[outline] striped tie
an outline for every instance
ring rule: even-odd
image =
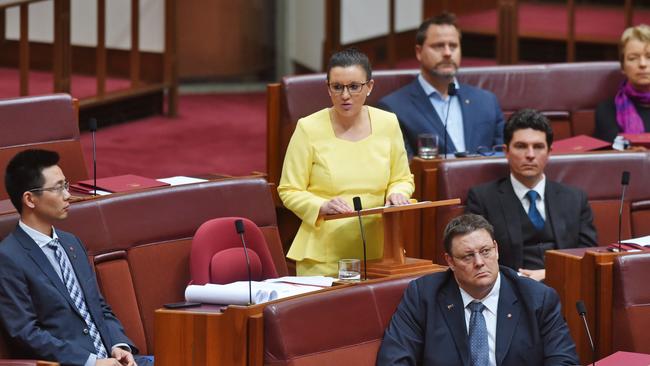
[[[100,335],[94,322],[88,310],[75,276],[73,274],[73,270],[68,262],[63,256],[63,251],[57,238],[53,240],[47,244],[53,250],[60,267],[64,283],[76,307],[87,325],[97,353],[97,358],[102,359],[107,358],[107,352],[105,347],[102,342]]]

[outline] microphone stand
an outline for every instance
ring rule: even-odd
[[[584,328],[585,329],[588,336],[589,342],[592,349],[592,365],[595,366],[596,362],[596,349],[590,331],[586,318],[586,308],[584,302],[580,300],[576,302],[576,307],[579,315],[582,319],[583,320]]]
[[[97,196],[97,173],[96,150],[96,141],[97,121],[95,118],[89,119],[89,128],[91,132],[92,140],[93,172],[93,196]]]
[[[622,219],[624,200],[626,189],[629,183],[630,178],[630,174],[628,171],[624,171],[622,174],[621,184],[623,185],[620,205],[618,221],[618,252],[620,253],[622,250],[621,236],[622,228]]]
[[[236,232],[240,235],[240,239],[242,243],[244,250],[245,257],[246,261],[248,278],[249,288],[249,301],[248,305],[253,305],[252,296],[252,277],[251,272],[250,261],[249,256],[247,252],[247,247],[245,242],[244,233],[244,225],[242,220],[240,219],[235,221]]]
[[[362,221],[361,212],[362,208],[361,201],[360,197],[353,197],[354,209],[357,213],[360,229],[362,239],[363,249],[364,276],[364,280],[367,280],[367,262],[366,243],[365,232]]]
[[[451,102],[451,98],[456,95],[457,91],[456,90],[455,84],[453,82],[449,83],[448,88],[447,95],[448,93],[447,109],[444,122],[444,159],[447,159],[447,147],[448,135],[447,126],[450,108]]]

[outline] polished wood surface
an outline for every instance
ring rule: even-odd
[[[635,253],[616,253],[607,251],[605,247],[553,250],[546,252],[546,284],[552,287],[558,292],[562,305],[562,311],[576,345],[578,355],[583,364],[590,363],[592,359],[592,353],[582,320],[579,316],[576,309],[576,302],[580,300],[584,301],[587,311],[587,321],[594,337],[594,342],[598,345],[597,358],[605,357],[613,352],[612,345],[612,304],[613,282],[613,261],[616,256],[623,255],[631,255]]]
[[[264,308],[268,305],[297,297],[310,296],[315,293],[307,293],[258,305],[248,306],[235,306],[203,305],[197,308],[177,309],[158,309],[155,314],[154,355],[157,366],[199,365],[204,366],[231,365],[236,366],[246,365],[261,366],[264,361],[264,338],[263,315]],[[317,293],[355,286],[359,284],[379,282],[398,277],[377,278],[355,283],[338,283],[332,287],[317,291]],[[431,273],[447,270],[445,266],[436,266],[422,273]]]
[[[54,31],[53,56],[54,92],[70,93],[71,79],[71,60],[72,56],[71,49],[71,36],[70,32],[71,22],[71,5],[70,0],[54,0]]]
[[[263,365],[263,329],[262,314],[265,304],[246,307],[242,306],[230,306],[222,308],[215,305],[204,305],[199,308],[181,309],[177,310],[163,309],[157,310],[155,316],[155,343],[154,347],[156,366],[199,365],[209,366],[226,365]],[[255,355],[250,357],[248,344],[252,345],[249,350]]]
[[[96,68],[97,88],[96,92],[98,96],[104,96],[106,89],[107,66],[106,59],[106,0],[97,0],[97,35],[96,58]]]
[[[207,1],[199,0],[178,1],[177,9],[178,49],[178,71],[180,78],[192,80],[240,78],[246,76],[252,76],[272,70],[275,64],[274,43],[275,1],[259,0],[238,1],[220,0]]]
[[[414,157],[411,162],[410,167],[414,177],[415,187],[414,198],[420,200],[436,200],[438,196],[438,185],[437,178],[438,166],[444,159],[439,158],[427,160],[418,157]],[[436,230],[437,216],[437,209],[420,211],[420,223],[419,228],[420,236],[420,240],[417,244],[417,248],[413,248],[411,256],[419,258],[433,259],[435,263],[437,255],[443,252],[438,244],[441,233]]]
[[[409,221],[402,215],[406,215],[412,212],[419,212],[425,209],[460,204],[460,199],[449,199],[447,200],[418,202],[406,205],[379,207],[361,210],[356,212],[324,216],[324,220],[334,220],[344,218],[381,214],[383,222],[384,236],[383,258],[376,260],[368,261],[367,270],[368,277],[382,277],[400,274],[416,273],[433,270],[437,266],[429,259],[410,258],[405,256],[405,240],[402,223]]]
[[[24,4],[20,5],[20,24],[19,51],[20,87],[20,96],[25,96],[29,94],[28,87],[29,59],[29,33],[28,35],[29,21],[28,4]]]
[[[282,163],[281,159],[284,155],[279,152],[280,148],[280,134],[282,109],[281,104],[281,95],[282,91],[280,83],[272,83],[267,85],[267,127],[266,166],[267,180],[277,186],[280,180],[282,167]]]

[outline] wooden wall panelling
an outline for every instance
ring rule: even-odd
[[[213,1],[185,0],[177,4],[179,77],[184,79],[227,78],[242,77],[261,73],[274,66],[274,16],[275,2],[267,0],[234,1],[224,0]]]
[[[97,0],[97,36],[96,59],[97,95],[99,96],[103,96],[106,90],[106,85],[105,81],[107,76],[106,63],[106,0]]]
[[[54,91],[57,92],[69,93],[71,84],[71,47],[70,38],[71,8],[70,0],[54,0],[54,32],[53,55]]]
[[[20,96],[24,96],[28,95],[29,59],[29,31],[28,33],[29,25],[29,4],[22,4],[20,7],[20,21],[19,54],[20,83]]]

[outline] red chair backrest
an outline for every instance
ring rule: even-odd
[[[239,234],[235,231],[235,221],[242,219],[245,231],[244,237],[251,261],[251,272],[253,280],[261,280],[278,277],[268,246],[260,229],[251,221],[245,218],[231,217],[224,217],[210,220],[204,223],[199,227],[194,236],[190,256],[190,264],[191,284],[202,285],[209,283],[223,284],[238,281],[248,280],[243,248]],[[235,266],[242,267],[237,270]]]

